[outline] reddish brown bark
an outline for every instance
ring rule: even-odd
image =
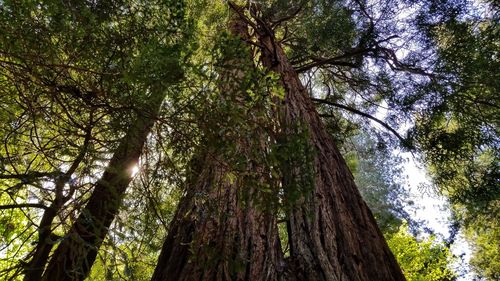
[[[179,280],[276,280],[279,272],[283,270],[279,255],[280,251],[275,220],[272,214],[261,211],[252,201],[253,194],[244,197],[241,188],[246,188],[241,179],[233,180],[227,177],[228,169],[225,162],[217,154],[208,153],[200,161],[201,165],[195,173],[196,177],[191,183],[186,195],[181,201],[176,214],[172,222],[155,270],[152,281]]]
[[[263,65],[280,75],[281,83],[286,93],[280,115],[281,125],[284,130],[298,126],[305,126],[309,133],[309,143],[314,149],[314,187],[311,193],[296,202],[289,214],[288,226],[292,268],[299,280],[405,280],[403,275],[382,234],[378,228],[375,219],[354,184],[353,177],[332,138],[327,132],[296,72],[288,60],[282,48],[274,39],[271,29],[260,20],[257,42],[261,45]],[[287,180],[285,180],[282,187],[287,191]],[[299,168],[295,173],[301,173]]]
[[[239,180],[231,182],[224,178],[230,165],[213,150],[204,156],[195,179],[191,184],[186,196],[181,202],[165,243],[154,275],[152,280],[332,280],[405,280],[370,211],[362,199],[354,183],[353,178],[331,137],[326,131],[298,76],[267,26],[260,22],[262,30],[257,30],[257,45],[263,46],[261,59],[267,68],[278,73],[286,94],[280,114],[280,119],[284,137],[295,132],[292,128],[305,125],[309,137],[308,141],[315,151],[313,159],[314,181],[312,191],[300,200],[294,202],[289,215],[288,226],[291,255],[285,271],[281,265],[281,255],[275,234],[276,222],[272,216],[261,213],[248,202],[241,204]],[[231,266],[242,261],[245,269],[231,270]],[[308,173],[295,166],[292,174],[298,177],[300,173]],[[285,179],[282,183],[286,193],[292,180]],[[235,5],[231,6],[243,17],[242,10]],[[245,144],[240,142],[240,152],[245,153]]]
[[[260,200],[257,192],[259,183],[262,182],[265,174],[258,164],[252,164],[252,150],[261,149],[261,133],[240,131],[231,133],[231,138],[236,146],[237,154],[228,154],[224,147],[220,148],[210,140],[205,140],[206,145],[202,156],[193,162],[196,167],[192,167],[192,181],[188,183],[186,196],[181,200],[165,241],[152,280],[156,281],[175,280],[246,280],[251,281],[277,280],[279,275],[283,270],[283,264],[278,236],[276,221],[273,213],[265,211],[256,205]],[[221,70],[222,92],[221,100],[235,94],[234,107],[243,106],[246,92],[240,89],[240,83],[245,75],[237,66],[241,65],[241,61],[228,58]],[[234,17],[230,24],[230,29],[233,34],[244,38],[248,37],[246,24]],[[245,170],[233,172],[234,159],[242,155],[247,157]],[[254,122],[250,112],[244,122]],[[218,124],[211,124],[212,130],[218,130]],[[251,173],[249,181],[244,171]]]

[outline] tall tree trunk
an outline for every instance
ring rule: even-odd
[[[237,132],[234,141],[238,155],[229,155],[209,140],[205,141],[206,145],[200,159],[195,159],[191,168],[192,179],[187,184],[187,194],[180,202],[175,216],[170,225],[152,280],[156,281],[177,280],[276,280],[283,268],[275,215],[257,206],[257,186],[249,184],[241,173],[233,173],[234,157],[242,155],[247,157],[246,169],[256,175],[255,182],[262,181],[265,174],[259,164],[252,164],[252,149],[260,149],[262,135],[258,131],[253,135],[248,132]],[[248,61],[242,63],[234,59],[227,59],[223,68],[221,74],[223,99],[235,94],[234,107],[244,104],[245,91],[240,91],[240,80],[244,78],[244,73],[235,66],[248,65]],[[244,38],[248,36],[246,25],[235,17],[230,21],[230,29],[233,34]],[[254,121],[251,113],[248,113],[246,121],[250,122]],[[218,124],[212,124],[213,130],[217,130]]]
[[[174,218],[170,225],[169,232],[162,249],[152,280],[156,281],[179,280],[276,280],[280,270],[280,249],[275,220],[272,214],[261,211],[252,201],[253,193],[243,197],[242,187],[247,188],[240,179],[232,179],[227,176],[229,171],[225,161],[219,157],[217,153],[207,152],[205,156],[198,160],[201,165],[191,172],[197,175],[192,181],[185,197],[181,200]]]
[[[260,28],[257,32],[257,43],[262,46],[262,61],[264,66],[280,75],[281,83],[286,92],[280,117],[284,134],[293,134],[295,130],[285,131],[298,126],[305,126],[309,136],[309,144],[314,150],[313,161],[314,179],[312,191],[296,202],[289,214],[288,226],[292,265],[292,269],[299,280],[381,280],[388,281],[405,279],[379,228],[372,214],[354,184],[353,177],[332,138],[327,132],[296,72],[288,60],[281,46],[276,42],[272,29],[259,19]],[[284,179],[283,187],[286,193],[290,180]],[[293,173],[297,176],[305,172],[299,168]]]
[[[118,211],[127,187],[132,179],[132,168],[137,164],[145,142],[158,114],[166,91],[154,91],[143,111],[139,112],[136,119],[120,142],[118,147],[99,181],[96,184],[86,206],[82,209],[80,214],[53,254],[41,280],[47,281],[54,280],[60,281],[67,280],[82,280],[86,278],[95,259],[99,248],[108,231],[110,225]]]

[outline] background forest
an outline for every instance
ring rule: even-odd
[[[0,13],[0,280],[405,280],[500,280],[500,195],[499,180],[500,7],[497,1],[439,0],[276,0],[240,1],[206,0],[147,0],[61,1],[1,0]],[[418,191],[444,197],[449,214],[449,237],[440,236],[412,214],[415,206],[404,171],[408,160],[401,155],[409,155],[425,169],[431,183]],[[453,254],[450,248],[466,242],[471,260]]]

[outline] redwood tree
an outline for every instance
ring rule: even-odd
[[[268,23],[259,18],[257,41],[262,47],[262,62],[268,69],[279,74],[281,83],[285,90],[284,104],[279,113],[282,128],[285,139],[296,132],[292,129],[301,126],[308,134],[308,145],[313,146],[314,154],[312,162],[314,174],[313,187],[309,194],[305,194],[292,207],[289,214],[287,225],[293,269],[300,280],[405,280],[403,275],[394,257],[390,251],[378,227],[374,218],[355,185],[353,177],[332,138],[326,131],[314,106],[297,73],[288,60],[282,48],[277,41]],[[283,187],[285,194],[290,187],[293,179],[284,178]],[[294,171],[288,176],[297,177],[305,171],[299,167],[294,167]]]
[[[466,219],[495,218],[498,195],[494,183],[498,181],[498,154],[496,82],[497,48],[492,39],[498,33],[494,19],[477,24],[467,22],[479,15],[462,13],[462,1],[365,0],[153,1],[66,1],[62,6],[59,0],[20,3],[6,0],[0,3],[0,68],[1,125],[0,168],[1,189],[0,198],[0,252],[8,254],[0,259],[0,276],[14,279],[24,272],[26,280],[80,280],[91,278],[149,278],[154,266],[150,261],[159,253],[152,280],[405,280],[371,213],[354,184],[353,177],[338,149],[351,131],[375,123],[377,146],[393,145],[423,152],[439,184]],[[140,178],[132,184],[131,168],[138,162],[147,141],[147,148]],[[414,126],[402,137],[402,124]],[[100,258],[90,276],[91,267],[99,254]],[[161,253],[159,239],[166,233]]]
[[[249,39],[247,24],[233,12],[228,24],[229,39],[223,40],[222,58],[218,68],[219,76],[217,83],[220,92],[200,126],[204,135],[198,153],[192,161],[185,189],[186,194],[180,201],[176,213],[169,226],[168,232],[152,280],[276,280],[284,270],[277,229],[276,219],[271,208],[266,209],[259,205],[263,194],[259,189],[267,183],[269,178],[258,155],[265,154],[266,142],[262,129],[258,127],[257,114],[265,108],[260,100],[253,102],[247,99],[248,92],[255,83],[251,74],[253,66],[249,51],[240,40]],[[233,122],[229,121],[234,113],[243,117]]]
[[[298,198],[288,200],[287,228],[291,256],[282,267],[273,232],[257,232],[236,226],[244,223],[249,214],[255,214],[248,203],[241,216],[234,208],[239,204],[236,196],[239,186],[231,187],[221,183],[220,161],[204,160],[193,188],[189,186],[171,226],[152,280],[278,280],[277,272],[286,273],[286,279],[313,280],[404,280],[404,277],[388,247],[371,213],[355,186],[353,178],[332,139],[325,129],[308,94],[274,34],[270,23],[262,16],[258,6],[250,5],[243,7],[230,2],[232,13],[230,30],[246,42],[259,46],[260,59],[264,68],[277,74],[285,95],[275,111],[279,124],[275,140],[278,146],[285,146],[297,135],[302,135],[307,139],[300,145],[307,146],[292,153],[311,151],[311,159],[302,154],[304,165],[295,165],[287,160],[282,162],[282,188],[286,198],[288,193],[300,191]],[[245,227],[261,224],[265,230],[276,229],[276,220],[255,220],[256,216]],[[236,267],[230,268],[226,259],[235,260],[236,254],[225,249],[241,249],[241,268]],[[195,196],[203,190],[208,198],[217,199],[205,201],[208,206],[196,206]],[[250,250],[240,242],[249,239],[258,251]],[[310,182],[297,180],[312,172]],[[248,26],[252,26],[253,38],[247,35]],[[239,152],[249,154],[247,149],[240,147]],[[206,209],[216,209],[216,213],[207,213]],[[239,88],[229,84],[224,87]],[[226,227],[217,229],[220,224]]]
[[[89,273],[90,269],[96,258],[98,250],[108,232],[110,225],[117,213],[127,187],[132,179],[132,168],[137,164],[147,137],[152,126],[156,119],[166,92],[153,90],[151,100],[146,103],[146,107],[141,110],[140,114],[120,142],[100,180],[96,184],[88,201],[69,231],[63,238],[52,255],[41,280],[84,280]],[[41,276],[33,276],[27,275],[27,280],[38,280]]]

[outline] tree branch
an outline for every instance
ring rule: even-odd
[[[307,64],[303,66],[295,68],[297,73],[301,73],[311,69],[312,68],[317,67],[328,64],[330,65],[349,66],[355,68],[360,66],[358,64],[341,60],[355,56],[362,55],[368,53],[371,49],[359,48],[355,48],[341,55],[335,57],[329,58],[324,58],[314,57],[310,58],[313,62]]]
[[[392,70],[398,71],[402,71],[410,73],[429,77],[430,78],[435,78],[434,74],[426,71],[423,69],[409,65],[403,63],[398,59],[394,50],[382,47],[377,47],[375,52],[372,57],[384,59]]]
[[[52,177],[56,176],[60,174],[60,172],[40,172],[35,171],[24,174],[0,174],[0,179],[13,179],[24,180],[36,178],[47,177]]]
[[[25,208],[35,208],[48,209],[50,208],[42,204],[36,203],[24,203],[22,204],[14,204],[0,205],[0,209],[8,209]]]
[[[281,18],[273,21],[270,22],[272,22],[271,27],[274,28],[282,23],[282,22],[287,21],[293,18],[299,14],[305,5],[306,3],[306,1],[301,2],[303,3],[299,3],[298,7],[292,13]]]
[[[388,130],[394,134],[401,142],[406,143],[406,140],[394,129],[389,125],[383,121],[371,115],[348,106],[340,104],[325,100],[326,99],[311,98],[311,100],[316,102],[325,104],[343,109],[361,116],[365,117],[374,121],[381,125]],[[332,117],[332,115],[320,114],[321,117]]]

